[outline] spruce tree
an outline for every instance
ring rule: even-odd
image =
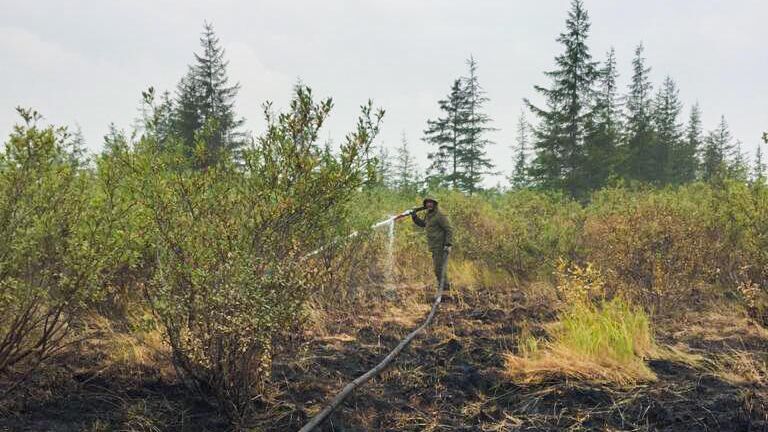
[[[202,128],[204,120],[203,121],[201,110],[200,96],[201,92],[191,70],[180,80],[177,86],[176,94],[174,124],[174,130],[184,149],[185,154],[191,159],[194,155],[196,144],[196,136]]]
[[[428,158],[431,162],[428,172],[428,181],[432,187],[444,187],[449,186],[457,190],[460,185],[461,169],[458,149],[461,145],[466,121],[466,103],[467,99],[460,78],[453,82],[449,96],[445,99],[438,101],[439,107],[444,115],[434,120],[428,120],[423,140],[436,148],[428,154]]]
[[[485,137],[486,133],[496,129],[487,126],[491,121],[490,117],[483,112],[483,105],[489,100],[479,83],[477,72],[477,61],[471,56],[467,61],[469,72],[468,76],[462,79],[464,100],[462,106],[464,114],[459,117],[462,121],[461,136],[456,151],[460,168],[457,174],[460,189],[466,191],[471,195],[478,190],[484,174],[491,174],[494,166],[486,152],[486,146],[494,143]]]
[[[509,179],[511,186],[516,189],[525,188],[529,186],[527,159],[530,143],[529,130],[530,126],[527,121],[524,111],[522,109],[518,119],[517,128],[516,145],[512,147],[515,153],[514,160],[514,165],[512,173]]]
[[[598,75],[596,62],[592,61],[586,41],[590,26],[588,14],[581,0],[572,0],[571,6],[566,23],[566,29],[557,39],[563,46],[564,52],[555,58],[557,68],[545,74],[553,80],[550,88],[535,86],[536,90],[546,98],[546,109],[539,108],[526,100],[529,107],[539,119],[539,125],[534,130],[534,143],[535,155],[530,168],[530,173],[537,185],[547,188],[563,189],[573,195],[582,195],[586,189],[584,154],[584,143],[586,132],[591,121],[594,92],[593,86]]]
[[[225,155],[234,155],[244,143],[243,134],[238,130],[244,122],[234,111],[234,102],[239,89],[239,84],[230,85],[227,73],[228,61],[224,59],[225,52],[211,24],[205,23],[204,30],[200,39],[202,50],[200,54],[195,53],[195,61],[177,87],[176,108],[176,132],[189,153],[203,150],[198,162],[203,166],[213,164]],[[202,143],[204,148],[198,149],[198,143]]]
[[[733,150],[730,157],[726,160],[727,172],[729,178],[747,182],[749,174],[749,165],[746,157],[742,150],[742,142],[738,139],[733,147]]]
[[[408,146],[408,140],[404,131],[401,138],[401,144],[397,149],[396,157],[394,163],[393,169],[394,179],[393,183],[395,188],[402,192],[415,191],[417,187],[417,167]]]
[[[618,72],[616,66],[615,51],[612,47],[607,54],[605,62],[599,74],[593,114],[588,129],[588,134],[585,144],[585,175],[587,188],[593,190],[605,186],[610,176],[615,173],[616,166],[619,162],[619,151],[621,126],[619,116],[619,107],[617,99],[617,86]]]
[[[702,179],[709,181],[715,180],[723,177],[729,174],[729,159],[734,150],[731,134],[727,123],[723,115],[716,129],[709,132],[704,140],[704,146],[702,156]]]
[[[660,176],[661,168],[658,163],[654,141],[654,133],[652,121],[652,85],[649,78],[650,68],[645,65],[645,59],[643,55],[644,48],[642,42],[636,49],[633,61],[633,74],[626,101],[626,111],[625,164],[623,171],[626,177],[647,182],[656,181]]]
[[[682,162],[677,169],[677,179],[681,182],[688,182],[693,181],[700,176],[701,156],[703,141],[702,134],[701,113],[698,102],[691,107],[691,109],[686,129],[684,141],[679,155]]]
[[[388,150],[382,142],[378,147],[378,154],[375,159],[376,175],[376,182],[379,186],[386,187],[391,187],[393,184],[393,164]]]
[[[680,169],[683,164],[690,164],[696,161],[683,159],[683,127],[679,120],[682,105],[679,99],[679,92],[675,83],[671,77],[667,76],[657,94],[653,105],[653,122],[655,131],[654,150],[654,160],[658,165],[659,169],[656,179],[660,184],[675,183],[681,183],[686,180],[680,177]]]

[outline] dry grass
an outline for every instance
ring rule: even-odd
[[[570,309],[562,313],[550,332],[551,341],[541,342],[531,337],[524,337],[518,344],[519,355],[509,354],[505,356],[507,376],[516,381],[527,383],[547,381],[558,378],[572,379],[628,385],[657,379],[643,360],[656,353],[657,348],[650,330],[650,322],[643,310],[620,299],[615,299],[595,305],[585,301],[574,303]]]
[[[599,359],[593,356],[587,356],[560,346],[550,346],[538,355],[533,357],[517,356],[510,354],[505,355],[506,374],[515,381],[527,384],[544,382],[563,379],[569,379],[599,383],[614,383],[620,385],[630,385],[646,381],[656,381],[656,376],[645,364],[641,359],[629,362],[623,362],[608,358]]]
[[[102,353],[100,356],[101,360],[95,375],[100,375],[108,371],[117,372],[123,375],[136,378],[148,370],[158,370],[167,375],[173,374],[169,361],[170,355],[170,349],[166,343],[160,330],[153,327],[143,328],[139,326],[130,331],[117,330],[112,321],[100,315],[92,315],[88,320],[90,332],[96,336],[91,341],[92,348]]]
[[[716,372],[719,377],[732,384],[737,385],[751,385],[768,386],[768,362],[764,359],[757,358],[753,353],[733,349],[731,353],[720,356],[715,360]]]

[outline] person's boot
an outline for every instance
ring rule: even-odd
[[[453,294],[453,290],[452,292],[450,283],[446,282],[444,285],[443,293],[442,297],[443,301],[450,302],[454,301]]]

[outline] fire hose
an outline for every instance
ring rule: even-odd
[[[421,325],[406,336],[380,363],[345,386],[331,401],[328,405],[301,428],[298,432],[310,432],[314,430],[337,408],[341,405],[348,396],[357,388],[379,374],[391,364],[395,359],[410,343],[416,336],[427,328],[431,323],[441,302],[444,291],[445,279],[445,275],[449,254],[447,250],[444,253],[443,262],[437,294],[430,311],[426,319]],[[394,218],[399,218],[407,216],[412,211],[408,211]]]

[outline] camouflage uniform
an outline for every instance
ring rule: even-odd
[[[420,218],[415,211],[411,213],[412,220],[417,226],[425,228],[428,245],[432,255],[434,272],[439,285],[442,271],[443,262],[445,257],[445,247],[452,246],[453,236],[453,229],[448,219],[439,209],[435,200],[435,205],[434,209],[428,211],[424,219]],[[449,285],[447,274],[445,280],[445,288],[448,289]]]

